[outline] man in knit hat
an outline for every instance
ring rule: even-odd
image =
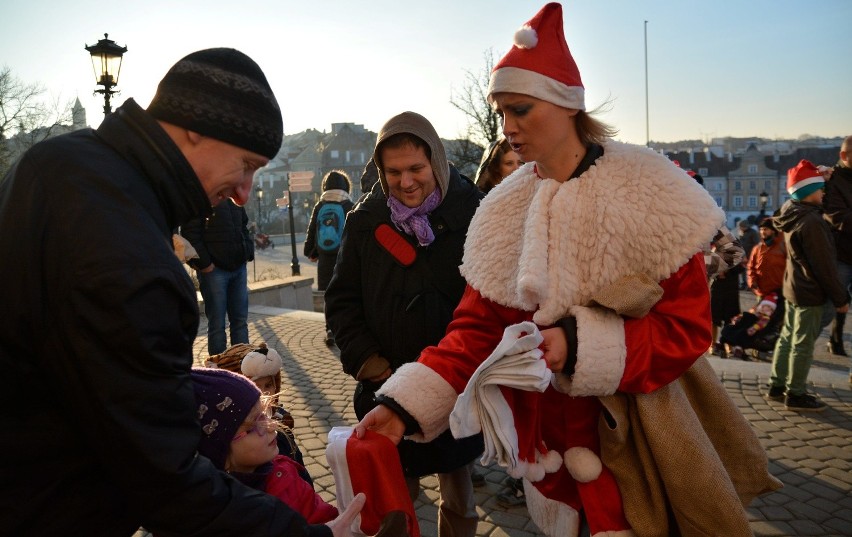
[[[9,535],[61,535],[69,532],[114,536],[131,535],[142,525],[160,535],[346,535],[353,512],[344,513],[334,526],[312,526],[277,499],[257,493],[219,472],[207,458],[195,455],[200,431],[190,372],[199,320],[195,289],[172,248],[172,230],[194,217],[210,214],[211,207],[228,198],[241,205],[249,199],[254,171],[277,153],[283,134],[280,108],[261,68],[246,55],[231,48],[196,51],[177,62],[165,75],[147,111],[130,98],[95,129],[85,129],[42,142],[25,153],[6,176],[0,188],[0,249],[8,262],[0,264],[0,275],[8,284],[0,299],[0,309],[10,313],[0,328],[0,361],[5,372],[0,381],[0,421],[7,433],[0,442],[3,497],[14,498],[15,507],[1,510],[0,526]]]
[[[807,377],[813,360],[814,344],[820,332],[824,305],[830,300],[838,313],[847,313],[849,305],[849,297],[838,276],[835,249],[830,227],[823,217],[822,205],[825,183],[822,174],[810,161],[804,160],[788,171],[787,190],[791,197],[782,207],[779,215],[773,218],[775,225],[783,232],[787,251],[786,266],[783,281],[783,294],[787,302],[782,331],[774,350],[771,376],[766,397],[771,400],[784,401],[787,410],[819,412],[827,408],[824,402],[806,392]]]
[[[402,365],[415,360],[423,349],[440,341],[464,290],[465,282],[459,272],[465,237],[471,220],[482,196],[473,183],[448,164],[443,144],[429,120],[418,114],[406,111],[388,120],[379,132],[373,158],[377,166],[381,188],[374,188],[348,215],[332,279],[325,293],[326,317],[340,351],[344,371],[359,381],[354,397],[355,412],[360,419],[377,404],[374,395],[388,377]],[[473,500],[469,463],[483,450],[481,436],[455,442],[448,431],[430,443],[401,442],[398,450],[413,500],[418,493],[420,476],[438,473],[441,496],[438,525],[440,535],[474,536],[478,519]]]

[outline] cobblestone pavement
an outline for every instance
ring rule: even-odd
[[[815,364],[810,376],[812,388],[830,407],[824,413],[800,414],[784,410],[783,404],[764,401],[761,392],[769,376],[769,363],[710,358],[728,392],[755,429],[769,456],[771,472],[786,484],[783,489],[756,499],[748,509],[756,536],[783,536],[852,535],[852,393],[848,379],[848,362],[826,354],[824,333],[818,343]],[[341,371],[337,349],[324,345],[324,319],[320,313],[253,307],[250,311],[250,337],[252,341],[264,340],[279,351],[284,359],[282,386],[286,389],[282,399],[296,420],[295,433],[318,491],[328,501],[334,501],[334,482],[325,460],[326,435],[333,426],[354,426],[356,419],[350,401],[356,383]],[[504,509],[495,502],[506,474],[498,466],[484,468],[487,484],[475,491],[480,521],[476,535],[484,537],[530,537],[540,535],[524,507]],[[437,479],[429,477],[422,479],[423,491],[415,504],[423,536],[437,536]],[[206,327],[203,322],[195,345],[196,360],[199,365],[206,356]]]

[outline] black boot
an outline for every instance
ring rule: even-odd
[[[839,356],[848,356],[843,346],[843,330],[845,323],[846,313],[836,313],[835,319],[832,327],[828,349],[831,354]]]

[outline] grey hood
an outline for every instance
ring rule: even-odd
[[[379,131],[373,156],[378,168],[380,182],[385,195],[389,196],[387,181],[382,169],[381,160],[378,154],[378,149],[383,141],[396,134],[403,133],[413,134],[424,141],[431,149],[431,164],[437,183],[442,195],[442,200],[446,198],[449,179],[449,165],[444,147],[437,133],[431,123],[422,115],[408,111],[395,116],[387,121]]]

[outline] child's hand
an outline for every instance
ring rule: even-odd
[[[358,493],[353,499],[344,512],[339,515],[336,519],[326,524],[331,528],[334,537],[354,537],[351,528],[352,523],[365,505],[366,497],[364,493]]]

